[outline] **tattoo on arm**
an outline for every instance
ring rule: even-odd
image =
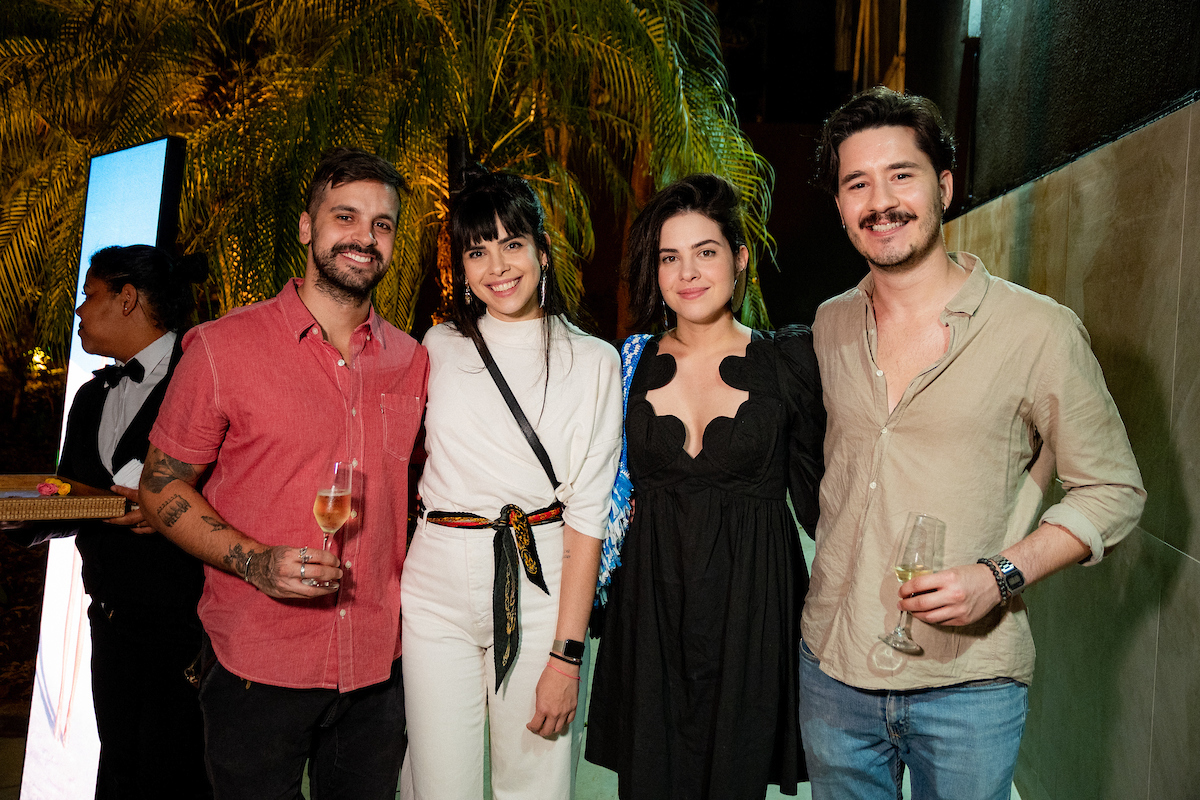
[[[231,529],[231,526],[219,518],[202,514],[201,518],[205,523],[209,524],[213,532]]]
[[[280,547],[273,547],[254,554],[255,558],[251,559],[248,566],[248,574],[245,578],[260,590],[267,586],[277,587],[282,580],[279,574],[279,563],[286,548]]]
[[[194,486],[198,476],[193,466],[173,458],[160,451],[157,459],[150,464],[149,474],[144,480],[146,487],[153,493],[161,493],[173,480],[179,480]]]
[[[160,506],[156,511],[165,527],[171,527],[187,511],[191,508],[190,504],[183,498],[179,495],[175,494]]]
[[[232,572],[237,575],[245,577],[243,570],[248,554],[239,542],[230,547],[226,555],[222,557],[223,564]]]
[[[286,547],[273,547],[258,551],[245,549],[238,543],[230,547],[222,561],[233,573],[242,577],[248,582],[260,589],[266,586],[277,586],[281,581],[278,568]]]

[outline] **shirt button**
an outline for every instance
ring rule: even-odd
[[[884,371],[881,369],[877,369],[875,374],[880,377],[884,376]]]
[[[352,563],[350,561],[346,561],[344,565],[346,569],[350,569],[352,567]]]
[[[873,490],[874,489],[875,489],[877,485],[875,481],[873,481],[869,484],[869,488]]]
[[[371,334],[367,334],[366,336],[366,340],[370,342],[372,338]]]
[[[358,462],[356,458],[352,460],[352,465],[353,467],[357,467],[358,466]]]
[[[356,509],[352,509],[350,515],[351,518],[355,518],[356,519],[358,515]]]
[[[881,429],[881,435],[887,434],[888,430],[886,426]]]
[[[339,359],[337,363],[339,367],[340,366],[345,366],[345,362],[346,363],[344,359]]]
[[[342,608],[339,612],[339,615],[344,618],[346,615],[346,610]]]
[[[356,416],[356,408],[352,408],[351,411],[352,416]]]

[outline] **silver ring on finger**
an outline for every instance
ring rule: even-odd
[[[306,564],[310,562],[311,558],[308,553],[308,547],[303,545],[299,552],[300,559],[302,564]]]
[[[306,564],[302,563],[300,569],[300,576],[302,580],[303,580],[305,576],[305,572]]]

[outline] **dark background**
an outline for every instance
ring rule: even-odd
[[[932,98],[959,138],[974,141],[973,154],[960,142],[960,180],[968,168],[971,184],[954,187],[960,201],[951,208],[950,218],[997,197],[1200,97],[1200,4],[1194,0],[992,0],[982,3],[977,69],[966,59],[969,0],[919,0],[908,3],[906,91]],[[752,2],[710,2],[722,25],[722,40],[742,128],[777,171],[770,229],[778,244],[778,271],[765,264],[760,273],[773,324],[810,323],[820,301],[857,283],[866,267],[845,239],[829,196],[810,185],[816,134],[825,117],[852,94],[851,73],[836,63],[836,41],[853,40],[857,0],[759,0]],[[881,15],[898,19],[899,0],[880,0]],[[880,40],[886,40],[890,26],[884,21]]]

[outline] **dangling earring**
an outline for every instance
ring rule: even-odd
[[[543,270],[539,285],[539,307],[545,308],[546,300],[546,293],[547,275],[545,271]]]
[[[464,281],[464,296],[465,302],[468,306],[472,300],[472,294],[469,287],[469,284]]]
[[[663,323],[664,331],[669,330],[671,326],[670,325],[668,314],[668,308],[665,302],[665,299],[660,298],[660,302],[662,307]]]

